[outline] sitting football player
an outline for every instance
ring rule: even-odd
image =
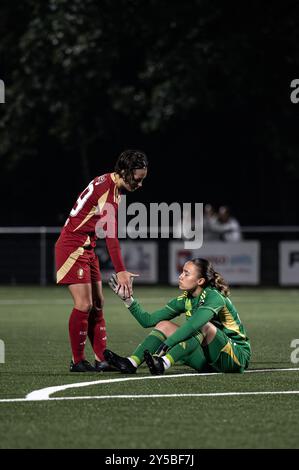
[[[229,288],[219,273],[215,271],[211,263],[207,259],[197,258],[185,263],[182,272],[179,277],[179,289],[184,291],[181,295],[169,301],[166,306],[150,314],[144,310],[137,300],[130,296],[125,297],[114,274],[108,283],[112,289],[124,302],[130,312],[143,328],[155,327],[129,357],[122,357],[109,350],[104,350],[104,356],[107,362],[123,373],[136,373],[138,367],[145,361],[152,375],[159,375],[178,362],[185,364],[198,371],[212,371],[242,373],[248,367],[251,356],[250,342],[237,311],[229,297]],[[186,321],[181,327],[172,320],[183,313],[186,317]]]

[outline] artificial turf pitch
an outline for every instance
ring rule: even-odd
[[[0,365],[0,448],[33,449],[37,448],[158,449],[248,449],[299,448],[299,394],[273,393],[299,390],[298,370],[279,371],[274,369],[298,368],[299,364],[291,362],[291,341],[298,337],[299,291],[293,290],[232,289],[232,298],[251,340],[253,355],[249,369],[262,371],[237,374],[196,375],[190,368],[179,365],[172,368],[162,377],[152,378],[146,366],[142,366],[134,376],[115,373],[95,374],[71,374],[68,370],[70,355],[68,336],[68,319],[72,306],[67,287],[0,287],[0,338],[5,342],[5,363]],[[128,355],[149,331],[142,329],[115,295],[105,287],[105,313],[108,335],[108,347],[121,355]],[[154,311],[180,292],[176,288],[135,287],[135,296],[148,311]],[[24,398],[30,392],[52,386],[99,381],[105,382],[77,388],[71,388],[54,393],[50,397],[83,397],[78,399],[8,402],[2,399]],[[229,392],[249,392],[241,395],[209,395]],[[176,394],[206,394],[203,396],[162,396]],[[92,351],[87,345],[87,358],[92,361]],[[272,392],[253,395],[252,392]],[[179,377],[166,377],[175,374]]]

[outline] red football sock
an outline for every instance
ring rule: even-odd
[[[88,318],[89,314],[88,312],[84,312],[74,308],[69,319],[69,333],[73,358],[74,363],[77,363],[85,359],[84,351],[86,340],[88,328]]]
[[[102,309],[98,310],[95,308],[93,308],[90,313],[88,321],[88,335],[95,354],[101,362],[104,358],[103,353],[106,348],[106,339],[107,341],[106,332],[106,326],[104,317]]]

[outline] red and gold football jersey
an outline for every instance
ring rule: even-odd
[[[108,250],[116,272],[125,271],[125,269],[121,255],[119,243],[117,236],[118,230],[117,220],[118,210],[118,206],[120,202],[120,197],[116,183],[116,177],[115,173],[107,173],[92,180],[87,187],[79,196],[65,224],[59,240],[66,244],[73,244],[84,247],[90,245],[95,248],[98,230],[106,230],[107,235],[105,237]]]

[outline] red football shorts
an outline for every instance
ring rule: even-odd
[[[90,283],[101,281],[101,277],[98,258],[93,249],[94,248],[88,249],[82,247],[70,246],[70,244],[56,243],[55,248],[56,278],[57,284],[67,284]]]

